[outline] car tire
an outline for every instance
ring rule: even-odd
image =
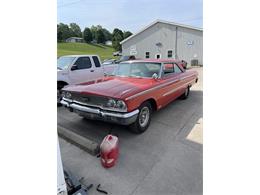
[[[144,102],[139,108],[139,112],[136,121],[132,124],[130,125],[130,129],[133,133],[140,134],[146,131],[150,124],[152,113],[152,108],[150,103],[148,102]]]
[[[188,86],[185,90],[185,92],[179,97],[183,100],[184,100],[188,98],[190,91],[190,86]]]

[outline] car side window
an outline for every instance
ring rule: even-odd
[[[164,64],[163,68],[164,74],[165,75],[172,73],[174,73],[174,65],[172,64]]]
[[[181,73],[182,71],[177,64],[174,64],[174,72],[177,73]]]
[[[77,64],[77,69],[88,69],[92,67],[92,65],[89,57],[80,57],[80,59],[79,57],[75,63],[76,66]]]
[[[100,67],[101,65],[99,60],[97,56],[93,56],[92,58],[93,58],[95,65],[95,67]]]

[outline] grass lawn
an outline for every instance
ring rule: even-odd
[[[102,61],[105,59],[112,58],[116,58],[113,56],[113,52],[116,51],[110,46],[108,46],[100,44],[96,44],[78,43],[58,43],[57,46],[57,54],[59,58],[59,56],[68,55],[75,55],[80,54],[78,55],[85,54],[94,54],[99,55]]]

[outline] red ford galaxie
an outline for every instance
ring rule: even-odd
[[[119,64],[113,75],[106,76],[102,79],[96,81],[68,86],[62,89],[62,99],[61,103],[71,111],[78,113],[80,115],[89,119],[99,120],[116,123],[124,125],[129,125],[135,133],[143,133],[148,127],[151,120],[151,113],[162,108],[172,101],[179,97],[185,99],[189,96],[190,88],[198,79],[198,72],[191,70],[186,70],[181,66],[181,61],[175,60],[151,59],[149,60],[139,60],[127,61]]]

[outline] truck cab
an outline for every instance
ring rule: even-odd
[[[60,97],[60,90],[66,85],[68,85],[77,84],[94,80],[103,77],[105,71],[103,66],[101,65],[99,56],[95,55],[70,55],[66,56],[62,56],[58,58],[57,63],[57,101],[59,105]]]

